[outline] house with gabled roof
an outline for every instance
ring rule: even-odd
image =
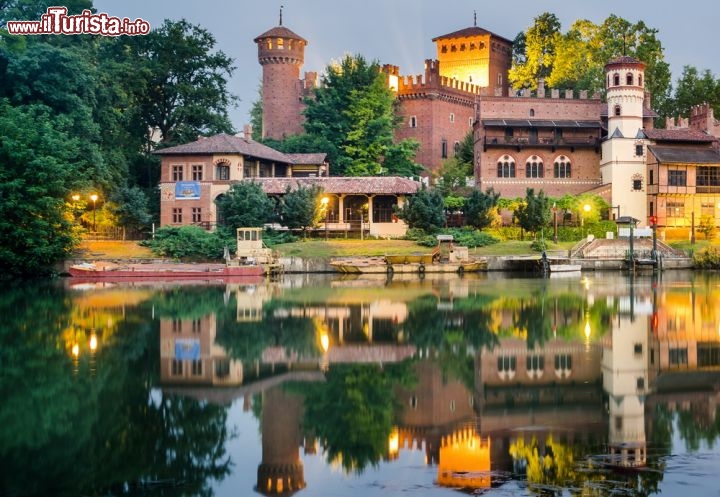
[[[240,181],[253,181],[258,183],[269,196],[280,197],[288,191],[299,187],[318,186],[323,192],[323,202],[326,215],[320,229],[330,233],[361,233],[381,237],[403,236],[408,226],[394,215],[395,209],[402,206],[408,196],[416,193],[421,185],[418,181],[397,177],[329,177],[330,167],[324,153],[283,153],[247,137],[219,134],[209,137],[202,137],[193,142],[155,151],[161,157],[160,200],[160,226],[197,225],[210,230],[218,224],[217,199],[226,193],[232,185]]]

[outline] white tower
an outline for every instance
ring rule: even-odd
[[[648,218],[646,196],[647,191],[646,172],[646,157],[645,136],[643,132],[644,91],[644,63],[631,57],[624,56],[611,61],[605,66],[608,113],[608,138],[603,142],[600,168],[603,184],[611,184],[611,206],[620,206],[620,216],[630,216],[639,220],[641,225],[645,225]]]

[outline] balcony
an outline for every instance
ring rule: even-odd
[[[515,148],[518,152],[527,147],[538,148],[547,148],[553,151],[560,149],[570,149],[571,152],[578,148],[592,148],[599,152],[600,142],[598,137],[578,138],[564,138],[542,137],[537,138],[531,137],[494,137],[484,136],[484,152],[489,148]]]

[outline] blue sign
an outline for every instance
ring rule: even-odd
[[[180,360],[188,360],[193,361],[200,360],[200,341],[196,339],[175,339],[175,359]]]
[[[175,192],[175,196],[176,200],[195,200],[200,199],[200,192],[201,190],[200,183],[198,182],[181,181],[176,183]]]

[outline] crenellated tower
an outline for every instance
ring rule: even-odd
[[[302,114],[303,106],[302,99],[304,88],[300,76],[300,71],[304,61],[304,51],[307,41],[282,25],[282,10],[279,25],[256,37],[254,41],[258,46],[258,60],[263,68],[262,94],[263,114],[262,138],[282,139],[286,136],[302,133]]]
[[[646,168],[646,157],[647,153],[644,130],[645,96],[644,63],[632,57],[622,56],[607,63],[605,67],[608,123],[608,135],[602,146],[600,169],[603,184],[611,186],[611,205],[620,207],[620,216],[630,216],[640,221],[640,225],[644,225],[647,221],[646,193],[647,189]]]

